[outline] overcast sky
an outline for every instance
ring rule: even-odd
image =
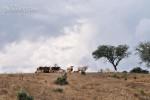
[[[65,67],[71,65],[77,66],[82,65],[89,65],[89,71],[96,71],[102,68],[113,68],[111,64],[107,63],[102,60],[96,61],[92,58],[92,52],[100,45],[104,44],[117,45],[122,44],[126,44],[130,46],[130,51],[133,51],[138,43],[150,40],[150,11],[149,7],[150,3],[150,0],[37,0],[0,0],[0,72],[34,72],[38,66],[43,65],[43,66],[56,64],[63,66],[64,69]],[[118,68],[120,71],[124,70],[128,70],[136,66],[142,66],[137,63],[141,60],[133,53],[130,57],[124,60],[119,64]]]

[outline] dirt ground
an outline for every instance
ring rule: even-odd
[[[33,74],[1,74],[0,77],[0,100],[17,100],[17,93],[22,89],[28,92],[28,93],[34,97],[34,100],[150,100],[150,75],[148,74],[135,74],[115,73],[88,73],[85,75],[83,75],[76,73],[71,74],[67,75],[69,84],[65,86],[60,86],[55,84],[54,81],[58,78],[56,77],[61,76],[61,74],[55,73],[51,73],[43,74],[45,73],[41,74],[37,74],[39,75]]]

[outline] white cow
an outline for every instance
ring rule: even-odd
[[[71,66],[67,68],[67,73],[71,73],[73,71],[73,67],[75,66]]]
[[[83,67],[78,67],[78,72],[80,72],[83,73],[81,72],[85,73],[88,68],[88,66],[81,66]]]
[[[61,69],[57,72],[60,73],[65,73],[67,72],[63,69]]]
[[[103,71],[106,73],[110,73],[113,72],[111,69],[107,68]]]

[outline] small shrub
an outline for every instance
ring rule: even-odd
[[[112,77],[115,78],[119,79],[120,78],[117,74],[113,74]]]
[[[129,72],[126,71],[121,72],[127,74]]]
[[[132,78],[137,79],[137,77],[135,76]]]
[[[17,96],[17,100],[33,100],[35,99],[23,90],[22,90],[18,92]]]
[[[67,74],[66,73],[62,76],[57,78],[55,82],[55,84],[62,85],[67,85],[68,83],[67,78]]]
[[[140,94],[143,95],[147,94],[145,93],[144,90],[140,90]]]
[[[15,74],[9,74],[6,76],[11,77],[15,77]]]
[[[123,77],[125,81],[126,79],[127,81],[128,76],[127,78],[127,73],[123,73],[122,79]]]
[[[125,77],[124,80],[127,80],[127,77]]]
[[[140,96],[136,93],[134,93],[134,96],[136,97]]]
[[[45,83],[47,83],[47,80],[45,80]]]
[[[81,70],[81,75],[86,75],[86,72],[82,71]]]
[[[4,89],[1,89],[0,91],[0,95],[7,95],[8,94],[8,90]]]
[[[148,74],[150,72],[146,70],[141,69],[143,68],[137,67],[135,68],[134,68],[129,72],[132,73],[139,73]]]
[[[63,91],[63,89],[61,88],[57,88],[52,91],[62,93]]]

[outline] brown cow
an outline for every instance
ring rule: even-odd
[[[62,68],[59,67],[51,67],[50,72],[57,72]]]
[[[50,71],[50,67],[45,67],[47,66],[43,67],[39,66],[41,67],[38,67],[35,73],[49,73]]]

